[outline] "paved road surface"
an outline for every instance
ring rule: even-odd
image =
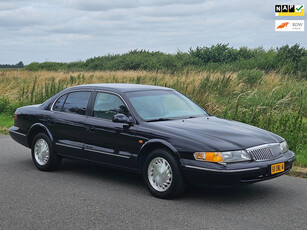
[[[143,184],[141,177],[131,173],[110,169],[87,163],[64,160],[59,171],[55,172],[39,172],[32,163],[29,149],[23,147],[11,140],[9,136],[0,135],[0,229],[144,229],[245,229],[307,229],[307,179],[286,176],[240,188],[224,190],[209,190],[193,187],[188,190],[183,197],[175,200],[161,200],[150,196]]]

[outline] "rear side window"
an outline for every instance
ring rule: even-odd
[[[93,116],[96,117],[105,119],[112,120],[114,115],[120,113],[124,114],[129,117],[129,112],[126,106],[122,100],[117,96],[113,94],[105,93],[97,93],[97,94],[93,110]]]
[[[67,96],[67,94],[63,95],[65,96],[60,97],[54,105],[53,110],[56,111],[62,111],[63,106]]]
[[[66,112],[71,113],[79,114],[81,115],[85,115],[87,107],[91,92],[72,92],[74,93],[69,93],[66,97],[64,96],[59,99],[56,103],[53,110],[58,111]]]

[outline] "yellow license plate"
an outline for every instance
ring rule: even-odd
[[[272,165],[271,166],[271,174],[275,174],[281,172],[283,172],[285,169],[285,163],[280,163]]]

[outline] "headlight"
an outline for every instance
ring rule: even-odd
[[[195,152],[194,155],[195,160],[201,161],[218,162],[222,163],[235,162],[249,161],[251,160],[251,156],[244,150],[239,150],[237,151],[217,152]]]
[[[282,152],[283,153],[287,152],[289,149],[286,141],[284,141],[280,143],[280,147]]]

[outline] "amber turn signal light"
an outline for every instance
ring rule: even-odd
[[[214,162],[223,162],[223,158],[220,152],[195,152],[194,155],[195,160],[205,161]]]

